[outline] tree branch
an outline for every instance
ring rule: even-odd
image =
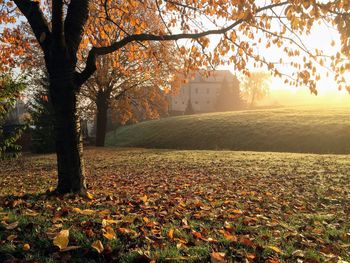
[[[65,45],[64,36],[63,17],[63,0],[53,0],[52,3],[52,34],[55,45],[57,43],[59,47],[63,47]]]
[[[42,11],[39,6],[39,2],[35,2],[30,0],[14,0],[14,2],[18,8],[27,19],[32,29],[35,36],[41,47],[46,52],[46,48],[50,42],[51,34],[51,32],[47,21]]]
[[[94,47],[90,50],[87,63],[85,68],[82,73],[77,73],[77,79],[80,85],[85,81],[93,74],[96,69],[96,56],[105,55],[116,51],[123,47],[129,43],[137,41],[170,41],[182,39],[197,39],[209,35],[214,35],[223,34],[230,30],[234,28],[238,25],[246,21],[245,19],[239,19],[228,26],[220,29],[216,29],[204,31],[197,33],[184,33],[168,35],[141,34],[129,35],[122,39],[114,43],[109,46],[101,47]],[[284,2],[269,5],[259,8],[255,12],[255,14],[270,9],[288,4],[288,0]]]
[[[88,18],[89,8],[89,0],[74,0],[69,3],[66,19],[64,24],[65,36],[66,41],[68,48],[75,52],[77,51],[81,41],[84,30],[84,27]]]

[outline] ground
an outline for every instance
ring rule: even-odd
[[[91,148],[85,151],[88,187],[92,197],[87,201],[73,196],[51,197],[45,193],[55,186],[55,155],[24,155],[20,160],[1,162],[0,170],[0,261],[19,259],[46,262],[141,262],[227,262],[305,262],[345,262],[350,260],[350,158],[345,155],[323,155],[218,151],[183,151],[105,148],[104,149]]]
[[[350,107],[304,107],[288,107],[260,110],[253,110],[190,115],[165,118],[159,120],[147,121],[132,125],[122,127],[107,135],[107,144],[112,146],[172,149],[240,150],[249,151],[299,152],[304,153],[325,153],[350,154]]]

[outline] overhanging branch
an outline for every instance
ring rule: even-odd
[[[77,79],[79,86],[83,83],[93,74],[96,69],[96,56],[104,55],[115,52],[129,43],[137,41],[172,41],[182,39],[197,39],[205,36],[212,35],[216,35],[223,34],[230,30],[234,28],[238,25],[246,21],[246,19],[239,19],[228,26],[220,29],[209,30],[197,33],[185,33],[164,35],[144,34],[137,34],[129,35],[119,41],[115,42],[109,46],[101,47],[94,47],[90,50],[88,58],[85,69],[81,73],[77,73]],[[259,8],[255,12],[255,14],[270,9],[288,4],[288,0],[283,2],[269,5]]]

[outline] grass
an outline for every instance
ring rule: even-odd
[[[299,258],[306,262],[342,262],[350,260],[350,189],[350,158],[346,155],[326,155],[256,152],[152,150],[140,149],[92,148],[85,151],[87,170],[87,182],[94,199],[86,200],[76,197],[52,197],[42,194],[55,185],[55,155],[26,155],[17,161],[0,162],[0,262],[17,259],[26,261],[53,262],[161,262],[209,262],[216,252],[221,252],[229,262],[295,262]],[[69,246],[80,246],[72,251],[62,252],[53,244],[52,237],[62,229],[70,229]],[[111,226],[116,233],[115,239],[109,240],[103,236],[103,219],[111,219],[117,222]],[[95,240],[100,240],[106,249],[100,254],[90,246]],[[74,212],[75,208],[94,210],[90,216]],[[7,224],[18,222],[18,226],[12,229],[6,229]],[[29,250],[24,250],[25,244],[31,245]],[[170,230],[174,230],[173,236],[169,236]]]
[[[106,143],[111,146],[174,149],[218,149],[229,150],[286,152],[350,154],[350,108],[324,108],[298,107],[296,108],[286,108],[259,110],[215,113],[173,117],[139,123],[135,125],[125,126],[107,135]]]

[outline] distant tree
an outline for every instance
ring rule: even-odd
[[[41,87],[35,91],[35,92],[29,106],[29,111],[31,115],[32,123],[33,127],[32,132],[32,151],[38,153],[50,153],[55,151],[55,145],[54,122],[54,110],[52,105],[51,98],[48,88],[49,84],[47,76],[43,76],[40,85]]]
[[[232,82],[227,81],[224,77],[217,100],[216,105],[216,109],[219,111],[229,111],[241,109],[244,107],[244,103],[241,97],[239,86],[239,84],[237,85],[236,86],[234,82]]]
[[[195,113],[195,112],[192,105],[191,99],[189,99],[185,110],[184,113],[184,115],[191,115]]]
[[[135,42],[116,51],[113,55],[109,54],[96,59],[96,70],[89,80],[82,86],[81,95],[90,100],[94,103],[96,114],[96,146],[104,146],[107,128],[108,112],[112,112],[116,120],[123,124],[127,122],[134,122],[143,119],[150,119],[159,117],[162,112],[167,108],[166,104],[167,100],[165,94],[160,89],[170,85],[171,76],[180,68],[179,61],[180,55],[173,43],[167,42],[162,43],[158,42],[143,43],[139,42]],[[93,43],[94,46],[102,46],[111,43],[120,36],[121,32],[113,27],[108,26],[110,21],[101,16],[101,11],[104,15],[104,8],[97,2],[91,4],[96,6],[90,12],[90,17],[84,30],[88,33],[83,38],[79,55],[83,57],[87,56],[91,47],[86,43]],[[148,30],[166,30],[156,10],[151,9],[147,6],[140,6],[134,12],[134,16],[150,25]],[[124,24],[122,30],[126,30],[130,33],[135,33],[136,27],[130,24]]]
[[[251,107],[255,106],[255,104],[257,101],[262,99],[266,97],[269,93],[270,86],[271,82],[271,74],[268,72],[264,72],[260,71],[258,72],[254,72],[250,73],[250,77],[246,76],[242,83],[242,89],[245,96],[249,102],[250,106]]]
[[[15,79],[10,73],[0,75],[0,138],[0,159],[7,157],[6,153],[10,152],[12,156],[17,156],[21,148],[16,142],[20,137],[26,126],[17,126],[10,129],[6,128],[5,125],[9,114],[13,108],[16,102],[20,95],[20,92],[23,91],[25,87],[24,82],[20,79]]]

